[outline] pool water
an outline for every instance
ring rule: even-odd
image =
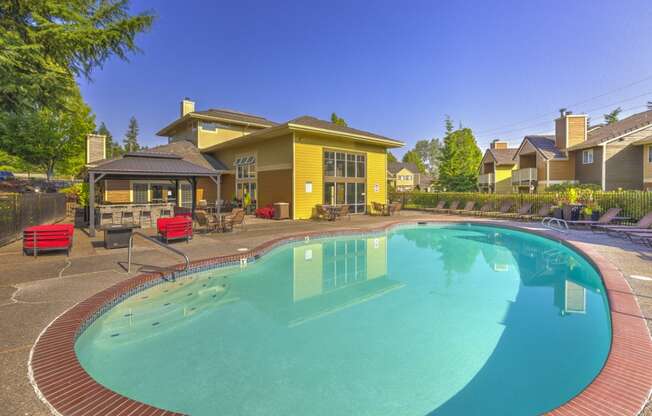
[[[217,269],[158,285],[131,297],[99,317],[79,338],[75,346],[81,364],[99,383],[126,396],[158,407],[194,415],[535,415],[561,405],[585,388],[601,369],[610,349],[611,331],[607,300],[599,275],[583,257],[559,243],[519,231],[477,225],[404,226],[376,235],[320,239],[282,246],[250,265]]]

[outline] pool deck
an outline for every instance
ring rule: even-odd
[[[51,412],[37,397],[27,377],[27,362],[34,342],[44,328],[67,309],[99,292],[139,274],[136,269],[129,275],[123,268],[127,256],[126,249],[106,250],[101,246],[101,236],[91,239],[82,231],[76,230],[74,246],[70,257],[57,253],[45,254],[35,258],[21,255],[19,242],[0,248],[0,263],[2,267],[0,279],[0,377],[2,384],[0,391],[0,404],[3,414],[20,415],[47,415]],[[240,248],[252,249],[269,241],[296,234],[327,232],[350,229],[365,230],[383,227],[398,220],[461,221],[489,221],[485,218],[436,215],[404,210],[399,217],[380,217],[358,216],[336,222],[306,221],[271,221],[249,220],[246,230],[228,234],[198,235],[189,243],[175,243],[174,247],[186,253],[192,261],[237,253]],[[545,232],[554,237],[562,238],[580,246],[584,250],[593,252],[606,261],[599,265],[625,277],[638,302],[638,306],[626,299],[612,298],[612,318],[614,306],[620,308],[616,319],[633,319],[636,323],[646,322],[648,330],[652,330],[652,250],[620,239],[584,231],[572,231],[564,235],[544,230],[537,224],[497,221],[506,224]],[[133,260],[140,265],[154,264],[165,266],[180,263],[179,258],[153,244],[137,239]],[[650,386],[646,389],[631,385],[630,381],[637,377],[636,370],[620,374],[615,367],[615,381],[620,377],[617,396],[626,396],[629,390],[640,390],[637,394],[648,394]],[[595,400],[604,402],[604,412],[592,412],[582,405],[565,414],[635,414],[618,406],[610,408],[611,398],[604,396]],[[623,289],[628,290],[627,286],[614,281],[613,293]],[[641,414],[652,416],[652,406],[649,402]],[[631,309],[638,310],[639,305],[641,313],[631,317],[624,313]],[[619,359],[632,358],[630,353],[627,357],[614,357]],[[635,402],[627,408],[637,408]],[[615,338],[621,337],[615,329]],[[621,334],[626,338],[628,330]],[[606,388],[598,385],[597,390]]]

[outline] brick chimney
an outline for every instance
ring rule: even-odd
[[[86,163],[89,164],[102,160],[106,158],[106,135],[88,134],[86,138]]]
[[[490,148],[493,149],[507,149],[508,147],[508,143],[509,142],[498,139],[494,139],[490,144]]]
[[[195,112],[195,102],[190,100],[187,96],[181,101],[180,106],[180,116],[182,117],[191,112]]]
[[[583,142],[587,139],[587,114],[573,114],[565,109],[561,109],[560,112],[560,117],[555,120],[555,142],[557,147],[563,150]]]

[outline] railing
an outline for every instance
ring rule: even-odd
[[[66,195],[58,193],[12,193],[10,194],[0,194],[0,246],[20,238],[24,229],[30,226],[53,222],[61,220],[66,216]]]
[[[516,170],[512,172],[512,184],[528,184],[532,182],[537,181],[537,168],[525,168],[523,169]]]
[[[185,262],[185,266],[182,270],[170,269],[175,273],[181,271],[186,271],[189,267],[189,259],[186,254],[157,240],[142,233],[135,230],[130,237],[128,247],[128,257],[127,272],[130,273],[131,271],[132,256],[133,244],[133,240],[136,235],[140,236],[145,239],[158,245],[174,253],[183,257]]]
[[[483,174],[478,176],[478,182],[480,186],[490,186],[494,184],[495,182],[495,174],[493,173],[486,173],[488,174]]]

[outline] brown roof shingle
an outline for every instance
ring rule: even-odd
[[[569,148],[570,151],[583,149],[593,147],[611,139],[622,136],[630,132],[646,126],[652,124],[652,110],[646,111],[632,115],[614,123],[605,125],[596,129],[589,131],[587,135],[587,140]]]
[[[213,117],[228,120],[230,120],[242,123],[251,123],[271,127],[277,125],[278,123],[269,120],[261,116],[254,115],[252,114],[225,109],[211,109],[203,111],[196,111],[189,114]]]
[[[373,133],[336,124],[310,116],[303,116],[290,120],[285,124],[291,125],[289,124],[311,127],[333,131],[358,135],[365,136],[376,139],[395,142],[402,145],[402,142],[383,136]]]
[[[509,148],[505,149],[487,149],[492,155],[494,159],[498,165],[513,165],[516,163],[513,159],[518,149],[514,148]]]

